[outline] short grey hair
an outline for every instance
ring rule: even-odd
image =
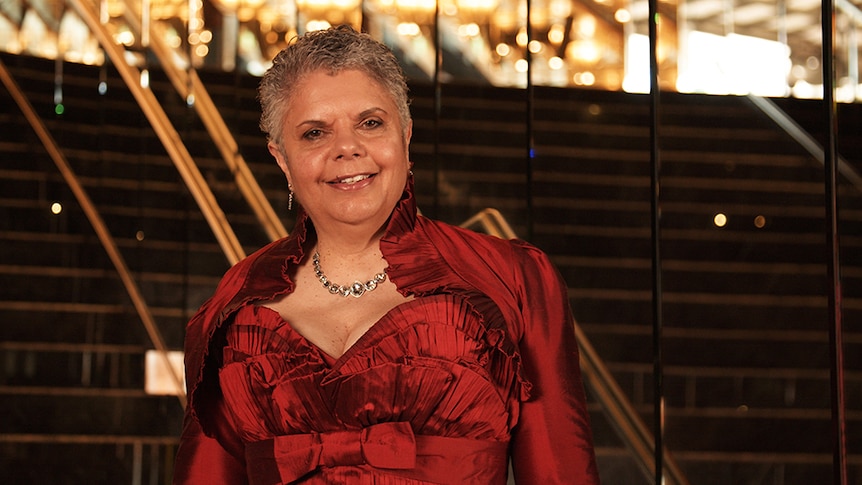
[[[262,110],[260,126],[270,141],[281,147],[284,119],[294,88],[306,75],[323,68],[333,75],[345,70],[357,70],[369,76],[390,93],[398,109],[402,130],[406,130],[411,118],[409,108],[408,89],[405,75],[394,54],[389,48],[365,33],[359,33],[349,26],[344,25],[323,30],[310,32],[296,38],[274,58],[272,65],[263,76],[258,89],[258,97]]]

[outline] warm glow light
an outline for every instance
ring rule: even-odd
[[[523,73],[527,72],[528,68],[528,64],[526,60],[522,59],[520,59],[515,62],[515,68],[516,72]]]
[[[143,69],[140,73],[140,86],[145,89],[149,87],[150,79],[149,72],[147,69]]]
[[[589,15],[585,15],[579,18],[578,25],[578,33],[583,36],[589,38],[594,37],[596,30],[597,23],[595,17]]]
[[[494,25],[499,29],[505,31],[510,31],[514,30],[519,20],[517,13],[513,10],[503,8],[499,8],[494,13]]]
[[[790,52],[786,46],[779,42],[737,34],[719,35],[696,31],[687,34],[688,54],[685,61],[679,64],[686,67],[680,71],[677,81],[677,89],[681,92],[693,92],[713,94],[728,94],[739,95],[754,94],[760,96],[786,96],[788,89],[788,80],[791,70]]]
[[[584,86],[592,86],[595,82],[596,79],[594,74],[589,71],[575,73],[572,79],[574,84]]]
[[[549,6],[550,15],[555,18],[562,19],[569,17],[571,13],[572,7],[572,2],[569,0],[551,0]]]
[[[137,241],[142,241],[145,239],[145,235],[144,231],[140,230],[138,231],[137,231],[135,236]]]
[[[558,45],[564,40],[565,36],[565,31],[564,27],[558,24],[554,24],[549,30],[548,35],[548,40],[552,43]]]
[[[433,68],[434,46],[429,44],[434,22],[440,20],[448,50],[464,52],[464,62],[473,64],[494,85],[522,86],[524,76],[518,74],[535,68],[530,82],[549,86],[598,85],[605,89],[647,93],[650,89],[650,44],[642,24],[650,19],[644,2],[609,0],[589,0],[589,6],[568,0],[545,0],[531,4],[496,0],[372,0],[367,25],[374,34],[399,45],[399,52],[428,72]],[[215,12],[204,11],[205,0],[142,0],[131,6],[117,0],[92,0],[117,45],[124,48],[126,61],[140,70],[151,63],[145,50],[146,32],[128,27],[127,8],[162,25],[157,33],[173,51],[171,58],[184,68],[204,66],[203,57],[218,53],[211,66],[229,70],[240,66],[257,77],[265,71],[273,54],[299,32],[319,30],[340,23],[363,23],[363,0],[216,0],[216,7],[229,23],[223,23]],[[798,44],[791,38],[781,43],[746,27],[756,16],[723,20],[738,22],[721,29],[704,28],[707,16],[719,19],[724,12],[703,7],[711,12],[688,10],[687,24],[663,12],[662,37],[656,52],[663,71],[663,86],[687,93],[753,95],[773,97],[822,98],[822,54],[789,48]],[[11,17],[0,15],[0,51],[99,65],[106,62],[106,53],[73,8],[58,11],[49,22],[32,6]],[[836,100],[841,103],[862,101],[862,90],[853,53],[845,48],[855,40],[841,37],[838,56],[845,63],[836,82]],[[535,63],[529,67],[518,61],[527,51]],[[681,5],[673,0],[657,0],[672,9]],[[812,46],[819,45],[814,31],[810,33]],[[54,102],[56,112],[61,114],[65,106]],[[145,73],[141,73],[142,86],[150,83]],[[525,20],[529,7],[531,20],[528,26]],[[218,41],[211,54],[207,46]],[[795,7],[788,10],[795,22]],[[34,2],[10,1],[27,6]],[[734,32],[748,32],[753,38]],[[751,222],[755,215],[743,216]]]
[[[630,22],[632,18],[631,13],[627,9],[621,8],[616,11],[614,15],[615,20],[620,23],[625,23]]]
[[[192,31],[197,31],[201,29],[202,29],[204,24],[202,19],[197,18],[193,18],[189,20],[189,30]]]
[[[527,45],[528,39],[527,31],[525,27],[522,27],[518,32],[516,36],[516,42],[520,47],[524,47]]]
[[[101,63],[101,59],[97,52],[93,51],[88,51],[83,53],[82,60],[85,64],[90,65],[95,65]]]
[[[418,11],[429,12],[433,12],[436,7],[436,0],[396,0],[395,3],[398,10]]]
[[[792,90],[794,97],[805,99],[815,99],[822,98],[823,94],[823,88],[822,84],[811,84],[804,80],[800,80],[793,85]]]
[[[115,41],[120,44],[127,46],[132,46],[135,42],[135,36],[131,31],[125,30],[124,31],[118,32],[115,36]]]
[[[723,227],[727,224],[727,219],[726,215],[722,213],[717,213],[714,217],[713,221],[716,227]]]
[[[458,31],[460,36],[467,37],[474,37],[479,35],[480,31],[479,26],[475,23],[469,23],[458,26]]]
[[[62,212],[63,208],[62,204],[58,202],[54,202],[51,206],[50,210],[53,214],[58,215]]]
[[[255,17],[256,13],[254,9],[246,6],[241,6],[236,10],[238,19],[242,22],[247,22],[252,21]]]
[[[761,215],[759,215],[754,218],[754,223],[755,227],[760,228],[761,228],[765,227],[766,221],[765,217]]]
[[[529,48],[530,52],[535,54],[541,52],[543,48],[543,44],[540,42],[536,40],[532,40],[529,44]]]
[[[404,36],[413,37],[418,36],[421,32],[419,25],[414,22],[403,22],[398,24],[397,28],[398,34]]]
[[[557,56],[554,56],[549,59],[548,64],[551,70],[558,70],[563,68],[564,66],[564,62],[561,58]]]
[[[306,30],[309,32],[313,31],[324,30],[330,27],[331,25],[330,23],[324,20],[311,20],[306,25]]]
[[[581,62],[591,64],[597,62],[601,57],[601,53],[595,42],[591,40],[580,40],[582,41],[571,42],[566,49],[567,56]]]
[[[175,33],[168,35],[166,39],[169,46],[174,49],[179,48],[182,44],[182,40],[180,36],[176,35],[176,33]]]
[[[458,0],[457,3],[458,7],[462,9],[467,10],[483,12],[489,12],[495,9],[498,4],[497,0]]]

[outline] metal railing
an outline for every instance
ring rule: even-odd
[[[146,116],[179,172],[206,219],[230,264],[234,264],[246,255],[229,224],[215,197],[170,120],[150,89],[141,85],[141,72],[126,61],[123,48],[116,43],[110,33],[101,22],[97,12],[88,0],[69,0],[69,2],[98,40]]]
[[[231,171],[238,188],[253,211],[270,240],[275,240],[287,236],[287,231],[249,168],[232,133],[226,124],[194,68],[182,69],[174,59],[184,54],[166,45],[164,40],[167,36],[164,22],[149,22],[149,31],[147,46],[156,57],[177,93],[195,109],[226,164]],[[135,14],[136,10],[127,0],[123,15],[130,27],[139,31],[144,28],[140,18]],[[187,59],[185,64],[192,65]]]
[[[164,359],[165,367],[172,369],[168,360],[167,347],[152,314],[121,253],[117,244],[95,206],[60,148],[2,61],[0,59],[0,78],[26,118],[57,167],[84,212],[111,261],[126,289],[154,347]],[[183,376],[171,371],[171,376],[178,391],[177,396],[182,406],[186,404]]]
[[[776,125],[793,139],[823,166],[825,162],[825,153],[823,148],[817,140],[771,100],[760,96],[749,95],[748,98],[754,106],[771,119]],[[847,160],[839,155],[837,160],[839,173],[858,190],[862,191],[862,176],[857,169],[847,162]]]

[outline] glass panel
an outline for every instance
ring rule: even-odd
[[[755,110],[741,98],[683,96],[662,94],[661,140],[663,167],[662,193],[665,366],[666,442],[693,483],[812,483],[832,473],[828,327],[825,244],[823,164],[771,123],[761,124]],[[694,2],[687,3],[680,29],[679,91],[780,96],[821,97],[820,25],[793,26],[789,19],[817,16],[820,5],[804,6],[799,2],[782,5],[724,2],[722,23],[709,23],[705,14],[695,22]],[[855,41],[836,42],[839,99],[852,101],[858,52],[851,54]],[[824,140],[822,105],[792,104],[794,118]],[[845,187],[841,206],[853,212],[859,201],[856,189],[850,197]],[[776,37],[771,40],[761,25],[769,24],[768,10],[778,19]],[[843,217],[842,234],[855,234],[853,223]],[[852,291],[845,289],[845,305],[853,307]],[[858,365],[855,357],[844,359],[848,370]],[[856,390],[859,384],[849,379],[847,388]],[[849,409],[858,409],[858,401],[847,401]],[[813,437],[805,441],[794,438],[801,434]],[[845,134],[856,130],[843,124]],[[852,267],[845,275],[854,281]],[[859,443],[850,438],[851,450]],[[839,33],[839,40],[853,35]],[[859,473],[850,466],[851,477]]]

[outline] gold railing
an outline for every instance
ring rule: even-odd
[[[69,2],[97,38],[141,108],[175,165],[212,230],[230,264],[234,264],[245,256],[244,252],[216,199],[173,125],[150,89],[141,85],[141,73],[136,67],[129,65],[124,56],[124,49],[114,41],[110,33],[100,21],[99,16],[89,0],[69,0]]]
[[[149,22],[150,28],[148,46],[154,55],[158,58],[160,67],[164,70],[178,94],[194,107],[226,164],[233,175],[238,188],[250,206],[270,240],[274,240],[287,236],[287,231],[254,177],[239,149],[238,143],[222,117],[194,68],[190,67],[186,72],[173,59],[184,54],[166,45],[164,40],[167,36],[164,22]],[[142,30],[142,23],[135,13],[136,9],[126,0],[124,16],[131,28]],[[186,65],[192,65],[187,59]]]
[[[88,219],[116,270],[142,322],[153,345],[163,359],[164,367],[169,370],[173,369],[168,359],[168,349],[150,310],[123,257],[114,239],[101,216],[58,145],[39,116],[9,72],[4,63],[0,59],[0,78],[54,162]],[[171,371],[170,376],[177,391],[176,393],[183,408],[186,403],[183,375]]]

